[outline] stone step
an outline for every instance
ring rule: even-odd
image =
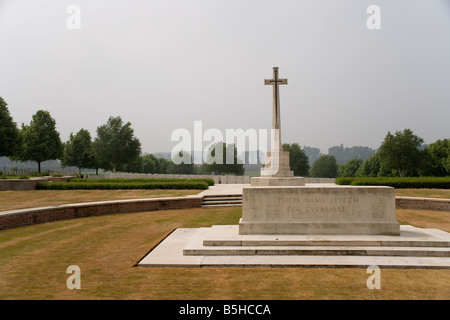
[[[216,225],[204,230],[205,234],[204,233],[194,245],[198,247],[213,247],[217,246],[234,247],[290,247],[324,246],[383,247],[425,247],[446,248],[450,249],[450,234],[441,230],[435,229],[423,229],[417,228],[407,225],[401,225],[401,236],[373,235],[300,235],[240,235],[238,226]]]
[[[242,201],[242,197],[208,197],[210,198],[205,198],[204,197],[203,202],[218,201],[224,201],[235,200],[243,202]]]
[[[321,255],[189,255],[184,255],[183,250],[190,250],[203,247],[203,241],[219,235],[220,238],[239,241],[249,237],[238,235],[238,226],[214,226],[210,228],[178,228],[137,264],[141,267],[269,267],[349,267],[366,268],[371,265],[375,265],[381,268],[427,268],[450,269],[450,257],[404,256]],[[438,241],[450,239],[448,233],[434,229],[422,229],[401,225],[401,236],[397,239],[406,238],[416,241],[421,240],[434,240]],[[365,238],[369,239],[384,240],[395,237],[377,236],[348,236],[349,239],[360,240]],[[292,236],[281,235],[273,236],[263,235],[255,236],[250,239],[260,238],[264,240],[271,238],[287,239]],[[313,238],[342,240],[343,236],[308,236],[301,237]]]
[[[202,203],[202,207],[214,207],[235,206],[242,206],[242,195],[238,194],[227,194],[223,195],[208,195],[204,196]]]
[[[232,193],[228,193],[224,194],[216,194],[204,195],[204,198],[217,197],[242,197],[242,193],[238,193],[230,194]]]
[[[238,206],[242,206],[242,204],[240,203],[230,204],[226,203],[223,203],[219,204],[202,204],[201,207],[227,207]]]
[[[233,204],[237,203],[238,204],[242,204],[242,200],[234,200],[224,199],[222,200],[212,200],[204,201],[201,203],[206,204]]]
[[[321,246],[291,247],[293,246],[283,247],[278,246],[276,247],[212,247],[186,248],[182,251],[184,255],[204,256],[251,256],[255,255],[276,256],[290,256],[294,255],[315,256],[379,256],[404,257],[450,257],[450,248],[411,247],[378,247],[334,246]]]
[[[431,241],[429,240],[420,240],[416,241],[412,240],[339,240],[310,240],[306,239],[278,240],[275,239],[271,240],[238,240],[215,239],[211,240],[203,240],[203,246],[218,247],[222,246],[231,247],[241,246],[242,247],[263,247],[267,246],[278,247],[278,246],[283,247],[293,246],[298,247],[317,246],[331,246],[354,247],[422,247],[445,248],[450,248],[450,241],[440,240]]]

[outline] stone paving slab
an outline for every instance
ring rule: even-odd
[[[156,247],[143,259],[137,265],[143,267],[357,267],[366,268],[371,265],[376,265],[382,268],[441,268],[450,269],[450,257],[382,256],[323,255],[216,255],[212,256],[198,255],[183,255],[184,249],[203,245],[204,238],[214,228],[232,230],[234,226],[215,226],[211,228],[187,228],[177,229]],[[434,229],[423,229],[415,228],[418,233],[415,238],[425,237],[429,240],[433,238],[432,234],[435,233],[437,241],[445,240],[449,233]],[[402,226],[403,234],[411,234],[413,226]],[[323,238],[319,234],[317,238]]]

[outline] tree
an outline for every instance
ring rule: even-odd
[[[210,147],[208,151],[208,155],[207,162],[203,166],[203,170],[210,173],[213,172],[220,174],[228,174],[243,175],[245,170],[243,164],[238,163],[237,153],[237,149],[235,144],[227,144],[223,142],[218,142]],[[229,157],[227,162],[227,153]]]
[[[338,166],[336,160],[334,156],[328,155],[322,155],[313,165],[311,169],[311,176],[315,177],[328,178],[333,178],[337,177]]]
[[[56,129],[56,121],[53,119],[48,111],[40,110],[32,117],[32,119],[29,126],[22,124],[21,134],[23,143],[21,149],[14,157],[15,160],[26,161],[35,161],[38,165],[38,172],[41,173],[41,162],[49,160],[56,160],[62,155],[63,147],[59,133]]]
[[[423,142],[423,139],[413,134],[413,133],[410,129],[406,129],[402,132],[396,131],[394,136],[389,131],[379,149],[379,152],[382,175],[402,176],[414,176],[418,175],[418,170],[422,163],[424,153],[419,149]]]
[[[192,157],[189,153],[188,155],[191,159],[190,163],[186,163],[182,162],[179,164],[175,164],[174,162],[170,161],[167,171],[168,174],[194,174],[195,172],[195,168]],[[180,151],[178,156],[182,157],[183,156],[182,151]]]
[[[308,158],[309,162],[308,162],[310,166],[316,161],[319,159],[322,154],[321,153],[320,149],[318,148],[306,146],[305,147],[304,145],[303,150]]]
[[[380,169],[380,158],[378,154],[379,153],[376,153],[363,162],[356,172],[355,175],[357,177],[362,177],[366,176],[371,177],[375,177],[379,175]]]
[[[131,127],[131,122],[124,124],[120,116],[116,117],[110,117],[107,122],[107,123],[97,128],[97,136],[93,142],[92,147],[94,156],[96,157],[96,161],[106,170],[111,170],[114,172],[139,157],[141,150],[141,143],[134,135],[134,131]]]
[[[338,168],[338,177],[355,177],[356,173],[362,164],[363,162],[362,160],[358,158],[354,158],[347,162],[347,163],[339,165]]]
[[[92,144],[90,132],[84,129],[80,129],[75,136],[71,133],[68,141],[64,145],[63,151],[63,155],[61,160],[62,166],[74,166],[79,169],[79,173],[81,176],[81,168],[94,168],[94,157],[92,153]]]
[[[424,148],[424,163],[421,170],[420,169],[420,174],[426,176],[445,176],[450,175],[450,167],[448,167],[450,156],[450,142],[447,138],[442,140],[438,140],[428,146]]]
[[[20,143],[20,132],[16,124],[10,114],[8,109],[7,104],[4,99],[0,96],[0,156],[11,156],[19,151]]]
[[[289,152],[289,161],[290,169],[294,171],[294,176],[308,176],[310,167],[308,162],[308,158],[305,153],[300,147],[298,143],[294,143],[292,144],[283,144],[283,151]]]
[[[353,159],[358,158],[364,161],[375,153],[375,150],[368,147],[359,146],[355,146],[348,148],[342,144],[339,146],[335,146],[328,149],[328,154],[335,157],[338,164],[344,164]]]
[[[158,158],[156,158],[153,154],[150,154],[142,156],[142,172],[145,173],[158,173],[159,171],[159,165]]]

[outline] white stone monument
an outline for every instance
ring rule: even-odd
[[[261,172],[261,177],[252,177],[251,182],[251,186],[305,186],[305,179],[302,177],[294,177],[294,172],[290,170],[289,159],[289,152],[283,151],[281,139],[281,125],[280,102],[279,85],[287,85],[287,79],[279,79],[278,74],[278,67],[273,67],[273,79],[265,79],[264,85],[273,85],[273,98],[272,121],[271,148],[271,152],[267,152],[266,157],[266,163],[264,168]]]
[[[221,267],[225,266],[240,267],[305,267],[332,267],[336,266],[355,267],[366,267],[370,265],[389,267],[450,268],[450,234],[437,229],[421,229],[406,225],[400,226],[396,220],[394,187],[364,187],[311,184],[298,186],[288,186],[295,178],[289,168],[288,155],[281,150],[281,131],[278,131],[271,146],[271,155],[279,155],[278,169],[275,163],[269,163],[263,171],[262,177],[252,179],[251,186],[243,188],[242,216],[239,225],[224,225],[207,228],[181,228],[174,231],[142,260],[137,265],[148,267],[177,266],[188,267]],[[274,78],[264,82],[274,86],[273,128],[280,130],[279,84],[287,84],[287,80],[278,78],[278,68],[274,68]]]
[[[294,177],[289,165],[289,152],[282,152],[281,135],[280,104],[279,85],[287,84],[287,79],[278,79],[278,67],[273,67],[273,79],[265,80],[265,85],[273,85],[273,116],[272,127],[273,131],[270,157],[271,161],[267,163],[260,177],[251,178],[251,188],[243,188],[243,204],[242,217],[239,224],[239,234],[341,234],[400,235],[400,227],[396,220],[394,188],[386,187],[359,187],[325,186],[315,187],[305,186],[305,180],[301,177]]]

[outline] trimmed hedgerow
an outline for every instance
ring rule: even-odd
[[[111,178],[91,179],[73,178],[68,182],[73,183],[96,183],[100,182],[105,183],[139,183],[174,182],[205,182],[210,186],[214,185],[214,180],[206,178],[196,178],[192,179],[184,178]]]
[[[337,179],[336,180],[336,184],[341,185],[364,186],[389,186],[400,189],[411,188],[411,189],[416,188],[443,189],[450,189],[450,177],[360,177],[352,178],[342,177]]]
[[[88,182],[90,183],[82,182],[39,182],[37,185],[37,189],[46,190],[91,190],[95,189],[102,190],[125,189],[196,189],[205,190],[209,187],[208,183],[200,181],[174,181],[172,182]]]

